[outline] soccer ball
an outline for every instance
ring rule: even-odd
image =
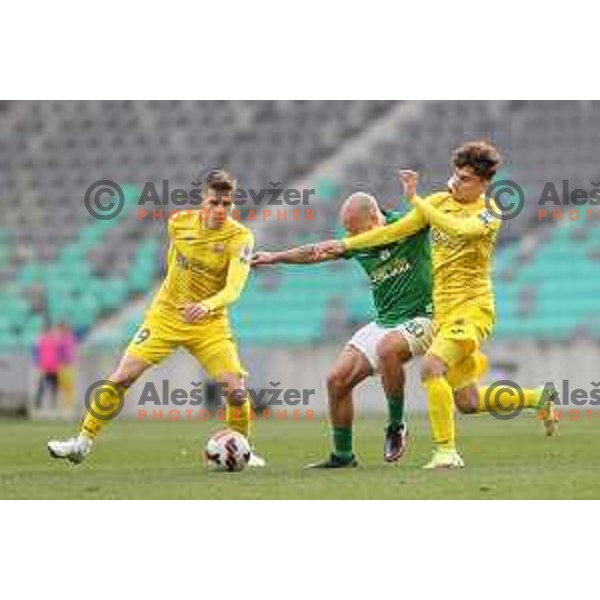
[[[250,458],[251,451],[250,446],[246,438],[241,434],[235,431],[228,429],[216,432],[208,441],[205,451],[205,456],[208,467],[215,470],[232,471],[240,471],[245,468]]]

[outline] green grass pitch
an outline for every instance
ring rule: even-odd
[[[541,426],[530,413],[512,421],[503,423],[487,415],[463,417],[459,420],[460,447],[466,462],[464,470],[428,472],[419,468],[430,454],[429,425],[423,416],[411,416],[411,442],[408,453],[399,465],[387,465],[382,462],[383,417],[357,420],[355,431],[355,446],[362,468],[333,471],[303,470],[305,463],[324,457],[330,448],[326,422],[258,422],[255,428],[256,450],[270,462],[266,469],[247,469],[240,473],[208,472],[199,457],[208,435],[219,427],[219,423],[118,421],[109,425],[86,462],[78,467],[47,457],[45,443],[50,437],[73,435],[74,425],[8,420],[0,420],[0,498],[166,499],[459,499],[600,498],[600,418],[561,423],[559,434],[553,438],[544,437]]]

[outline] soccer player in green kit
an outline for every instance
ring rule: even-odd
[[[377,248],[346,253],[340,257],[323,251],[320,244],[310,244],[279,252],[257,252],[252,261],[253,266],[271,265],[276,263],[299,264],[313,264],[338,258],[356,259],[370,279],[376,314],[376,319],[356,332],[340,354],[327,379],[329,408],[334,450],[327,460],[308,466],[322,468],[357,467],[352,440],[353,408],[352,390],[368,377],[379,373],[388,403],[388,419],[384,448],[384,461],[391,462],[399,460],[406,450],[407,429],[404,417],[404,364],[414,356],[424,355],[433,339],[431,267],[428,230],[422,230],[407,239]],[[382,210],[373,196],[358,191],[346,199],[340,210],[340,222],[349,235],[354,235],[395,222],[401,217],[399,213]]]

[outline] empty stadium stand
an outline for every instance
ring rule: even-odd
[[[262,188],[279,181],[284,186],[309,174],[319,173],[319,166],[400,106],[393,102],[64,102],[7,102],[0,109],[0,350],[20,349],[28,351],[46,320],[68,320],[83,334],[133,300],[152,292],[161,275],[164,238],[156,223],[135,218],[141,185],[168,179],[173,187],[187,188],[203,169],[223,164],[235,171],[244,187]],[[600,338],[600,314],[594,302],[600,251],[600,226],[582,219],[539,223],[537,198],[545,182],[569,179],[573,187],[587,188],[598,178],[596,153],[600,143],[600,102],[427,102],[361,156],[344,160],[335,178],[315,177],[320,220],[295,227],[269,226],[261,230],[260,245],[275,249],[337,234],[337,211],[341,198],[358,187],[370,189],[386,206],[401,206],[394,169],[400,165],[417,168],[423,176],[423,192],[437,189],[447,180],[449,151],[466,139],[482,137],[495,140],[507,157],[508,167],[501,176],[517,181],[526,192],[525,210],[519,218],[505,224],[496,260],[498,319],[496,335],[503,338],[565,339],[576,334]],[[349,329],[370,318],[371,307],[367,281],[359,267],[346,260],[320,266],[266,269],[253,273],[247,290],[231,316],[244,343],[262,345],[318,343],[326,334],[325,322],[332,303],[342,304]],[[125,189],[126,208],[116,220],[95,221],[82,205],[86,188],[97,179],[113,179]],[[142,318],[139,311],[101,341],[111,346],[124,343]]]

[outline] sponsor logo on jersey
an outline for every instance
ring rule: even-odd
[[[493,217],[491,213],[487,210],[485,210],[480,213],[479,213],[478,217],[482,220],[486,227],[489,226],[492,221]]]
[[[189,258],[178,252],[177,251],[176,258],[176,263],[181,269],[185,270],[189,270],[193,272],[200,273],[206,273],[210,270],[199,260],[193,258]]]
[[[411,269],[411,263],[403,257],[392,261],[374,271],[371,276],[371,284],[377,285],[394,277],[402,275]]]

